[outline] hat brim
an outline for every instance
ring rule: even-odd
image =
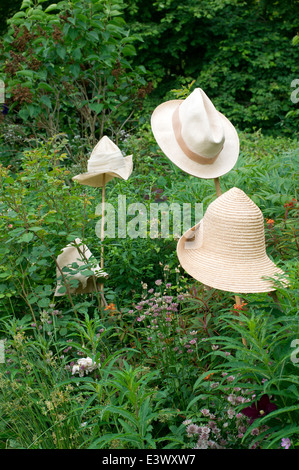
[[[240,261],[235,259],[221,256],[204,249],[204,246],[192,248],[187,248],[188,238],[200,227],[200,222],[185,233],[180,239],[177,245],[177,255],[182,268],[192,277],[207,286],[224,291],[241,294],[269,292],[276,290],[275,284],[272,279],[276,278],[285,284],[287,284],[285,273],[270,260],[267,255],[258,259]]]
[[[125,166],[122,168],[117,170],[113,169],[109,170],[109,169],[100,172],[94,171],[96,172],[88,172],[74,176],[71,180],[76,181],[81,184],[93,187],[101,187],[110,181],[115,177],[127,180],[131,174],[133,169],[133,157],[134,156],[130,155],[124,158],[124,162]]]
[[[172,125],[172,117],[174,112],[183,100],[171,100],[159,105],[154,111],[151,117],[151,125],[154,136],[161,149],[168,158],[177,166],[188,174],[205,179],[217,178],[227,173],[233,168],[237,161],[239,153],[239,138],[236,130],[229,120],[225,116],[219,112],[219,116],[221,117],[225,136],[225,142],[222,150],[216,160],[210,164],[204,164],[198,163],[190,159],[183,151],[179,145],[175,137]]]

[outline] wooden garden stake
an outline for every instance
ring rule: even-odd
[[[221,196],[222,192],[221,191],[220,182],[219,178],[214,178],[214,182],[216,191],[217,197]]]
[[[79,182],[81,184],[91,186],[97,188],[102,186],[102,205],[101,246],[101,268],[103,271],[104,265],[104,236],[105,214],[105,184],[114,177],[118,177],[127,180],[132,172],[133,164],[132,155],[125,157],[123,157],[122,153],[115,143],[110,140],[105,134],[93,149],[87,164],[87,172],[74,176],[72,179]],[[107,305],[104,298],[104,284],[102,281],[100,288],[95,289],[101,294],[102,304]]]
[[[103,246],[104,238],[104,226],[105,220],[104,222],[105,212],[105,173],[103,176],[102,196],[102,212],[101,231],[101,268],[104,269],[104,244]]]
[[[221,196],[222,194],[220,185],[220,181],[219,178],[214,178],[215,189],[216,191],[217,197]],[[236,306],[242,306],[242,302],[240,298],[240,297],[235,295],[235,302]],[[247,345],[247,343],[245,338],[242,338],[242,342],[246,347]],[[241,322],[240,323],[241,325]]]
[[[104,238],[105,210],[105,172],[103,175],[102,197],[102,210],[101,231],[101,268],[103,271],[104,267],[104,246],[103,241],[104,243]],[[100,291],[101,299],[101,306],[103,307],[104,305],[107,306],[107,303],[104,297],[104,284],[102,281],[101,286],[101,293]]]
[[[235,296],[236,306],[238,306],[242,307],[242,302],[240,297],[239,296]],[[247,346],[247,342],[246,339],[242,337],[242,342],[244,346]],[[240,323],[241,326],[242,324],[242,322],[238,322]]]

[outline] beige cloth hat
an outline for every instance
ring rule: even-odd
[[[264,229],[264,219],[261,211],[249,197],[241,190],[234,187],[220,196],[209,205],[202,220],[182,236],[177,245],[177,254],[181,265],[189,275],[206,285],[214,288],[235,293],[252,293],[267,292],[275,290],[274,283],[263,278],[275,278],[275,274],[284,275],[283,271],[276,266],[269,258],[266,253]]]
[[[67,281],[76,280],[80,281],[78,287],[72,287],[68,285],[70,293],[75,294],[90,293],[97,290],[97,283],[101,277],[101,283],[108,275],[98,265],[95,267],[91,267],[87,266],[88,271],[93,271],[94,275],[84,275],[84,271],[78,272],[78,268],[72,268],[72,263],[76,263],[80,269],[87,263],[92,254],[86,245],[82,243],[81,239],[77,238],[74,244],[70,244],[65,247],[62,252],[57,258],[57,263],[61,270],[66,267],[70,270],[74,270],[74,273],[70,272],[62,272]],[[65,292],[61,293],[59,292],[62,287],[65,287],[65,283],[61,277],[62,276],[60,271],[57,266],[56,271],[57,279],[57,286],[54,296],[60,296],[65,295]]]
[[[87,168],[87,172],[73,177],[72,179],[79,182],[81,184],[96,187],[101,187],[104,183],[104,174],[105,176],[105,184],[115,177],[118,177],[127,180],[132,172],[133,166],[132,155],[125,157],[124,158],[119,148],[105,135],[98,143],[93,150],[88,161]]]
[[[239,152],[239,138],[236,130],[227,118],[218,111],[202,89],[197,88],[184,100],[173,100],[160,104],[154,111],[151,118],[152,131],[157,142],[161,149],[170,160],[181,169],[191,175],[206,179],[219,177],[230,171],[234,166],[238,158]]]

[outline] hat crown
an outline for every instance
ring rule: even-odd
[[[110,169],[117,169],[121,168],[125,165],[123,156],[120,150],[116,144],[110,140],[107,136],[103,136],[98,143],[94,148],[88,161],[87,167],[88,171],[97,171],[102,170],[109,166]]]
[[[253,259],[263,258],[266,251],[264,229],[264,219],[261,211],[251,199],[241,190],[237,188],[232,188],[212,202],[207,209],[202,221],[202,232],[200,236],[201,249],[224,258],[236,260],[239,259],[243,261]]]
[[[106,136],[103,136],[94,148],[92,152],[91,153],[91,157],[89,158],[93,159],[97,158],[100,156],[113,154],[117,152],[120,153],[120,151],[116,144]]]
[[[211,101],[202,89],[197,88],[179,105],[179,114],[181,125],[181,135],[188,148],[193,152],[207,159],[215,158],[219,154],[223,147],[225,140],[225,135],[221,117],[219,113]]]
[[[181,265],[190,275],[204,284],[214,288],[237,293],[267,292],[275,290],[273,279],[277,274],[281,277],[280,281],[287,285],[288,281],[283,271],[274,264],[267,255],[266,251],[264,231],[264,220],[261,211],[255,204],[244,192],[237,188],[233,188],[220,196],[209,205],[202,220],[194,227],[185,233],[178,242],[177,253]]]

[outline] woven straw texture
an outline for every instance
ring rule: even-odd
[[[241,190],[237,188],[232,188],[214,201],[209,205],[203,218],[198,224],[183,235],[177,244],[177,254],[181,265],[187,273],[197,280],[208,286],[225,291],[237,293],[249,293],[268,292],[276,289],[272,281],[265,278],[274,278],[277,274],[287,282],[282,271],[270,260],[266,253],[264,229],[264,219],[261,211],[251,199]]]

